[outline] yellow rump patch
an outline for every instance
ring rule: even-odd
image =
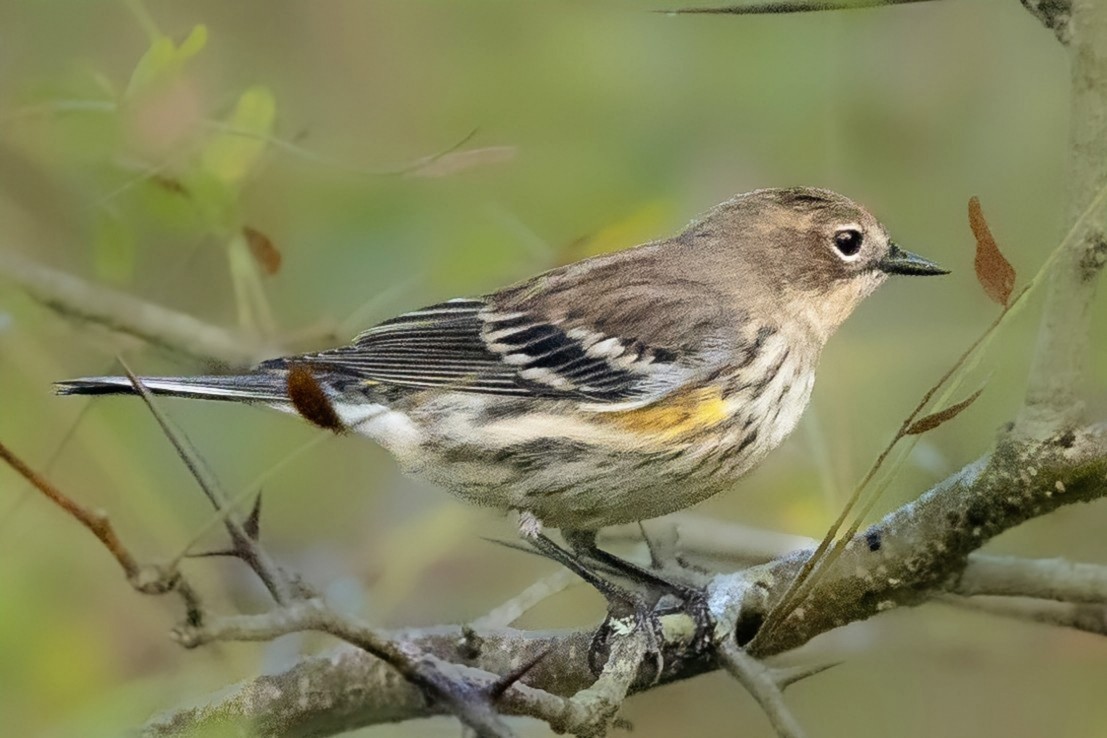
[[[638,409],[600,414],[595,419],[627,431],[665,441],[675,440],[708,430],[728,419],[727,405],[719,388],[703,387],[677,393],[658,402]]]

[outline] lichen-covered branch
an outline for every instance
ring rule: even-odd
[[[1107,425],[1082,428],[1044,441],[1004,441],[990,456],[980,459],[858,535],[797,610],[752,655],[761,659],[792,649],[829,630],[899,606],[911,606],[961,590],[973,551],[1001,532],[1061,507],[1107,496]],[[372,657],[347,650],[305,659],[287,671],[239,684],[204,704],[175,710],[154,719],[144,728],[147,736],[173,735],[183,730],[231,725],[249,726],[260,735],[328,735],[362,726],[441,714],[444,708],[426,703],[419,691]],[[480,630],[454,626],[384,634],[440,659],[493,674],[508,673],[547,649],[549,654],[505,693],[498,707],[507,714],[535,714],[526,689],[568,698],[591,685],[595,678],[589,663],[592,631],[528,632],[504,628]],[[662,672],[641,668],[629,691],[634,693],[717,668],[717,648],[732,637],[740,644],[750,641],[763,617],[811,551],[798,551],[737,573],[715,575],[707,587],[709,618],[678,610],[659,615]],[[993,582],[997,561],[974,563],[983,580]],[[573,721],[561,720],[554,728],[569,729]]]

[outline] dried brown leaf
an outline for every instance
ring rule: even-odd
[[[287,382],[289,397],[294,407],[301,416],[318,427],[338,433],[343,432],[345,428],[336,410],[310,368],[303,364],[294,364],[289,371]]]
[[[905,431],[905,435],[918,435],[934,429],[955,417],[972,404],[983,392],[983,387],[964,400],[939,411],[925,416],[912,423]]]
[[[507,163],[515,157],[517,150],[515,146],[495,146],[457,151],[430,158],[410,171],[409,176],[417,177],[434,178],[453,175],[478,166]]]
[[[262,270],[264,274],[272,276],[279,272],[283,258],[281,253],[270,238],[259,230],[249,226],[244,226],[242,230],[247,242],[250,251],[255,260]]]
[[[994,301],[1006,307],[1009,302],[1016,279],[1016,271],[1000,251],[984,217],[978,198],[974,196],[970,198],[968,209],[970,225],[976,241],[976,251],[974,264],[977,277],[987,295]]]

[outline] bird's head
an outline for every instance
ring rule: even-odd
[[[806,187],[755,190],[717,206],[686,232],[696,241],[711,243],[723,259],[719,275],[725,279],[727,271],[735,277],[735,288],[748,295],[752,291],[760,293],[777,309],[794,314],[824,340],[843,322],[863,299],[874,291],[889,275],[936,275],[949,273],[927,259],[902,249],[891,239],[883,225],[864,208],[848,198],[828,190]]]

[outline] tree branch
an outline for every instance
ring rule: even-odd
[[[1052,272],[1024,407],[1017,426],[1024,436],[1040,438],[1081,421],[1083,406],[1079,395],[1086,372],[1092,308],[1099,276],[1107,259],[1107,209],[1100,207],[1081,222],[1081,215],[1107,186],[1107,4],[1099,0],[1073,0],[1069,3],[1023,1],[1049,27],[1064,29],[1058,36],[1066,43],[1070,54],[1071,98],[1070,148],[1067,178],[1069,185],[1068,223],[1072,229],[1079,226]],[[1065,17],[1063,26],[1050,25]]]
[[[1070,603],[1107,604],[1107,566],[1071,562],[1063,559],[1031,560],[974,554],[955,587],[955,593],[965,596],[979,595],[1024,597]]]
[[[205,323],[193,317],[45,266],[7,250],[0,250],[0,276],[11,280],[35,299],[65,315],[102,325],[112,330],[137,337],[152,344],[201,361],[237,367],[249,366],[264,358],[281,353],[279,347],[266,344],[256,337]]]
[[[970,554],[965,569],[950,591],[963,597],[982,596],[1001,596],[1046,599],[1074,603],[1107,603],[1107,566],[1071,561],[1062,558],[1034,559],[1010,556],[996,556],[975,552]],[[714,562],[734,562],[748,565],[765,563],[796,550],[813,547],[818,542],[810,538],[754,528],[738,523],[731,523],[684,512],[664,521],[675,529],[679,538],[679,554],[702,557]],[[620,526],[606,530],[600,539],[605,542],[640,542],[642,537],[635,526]]]
[[[1078,630],[1097,635],[1107,635],[1107,606],[1100,604],[1046,601],[1030,599],[995,597],[977,597],[969,598],[952,595],[946,595],[937,599],[941,602],[996,616]]]
[[[724,669],[743,685],[764,711],[779,738],[803,738],[806,734],[802,727],[785,704],[781,688],[774,679],[769,669],[743,651],[736,643],[728,639],[721,646],[719,653],[719,660]]]
[[[762,659],[795,648],[822,633],[895,607],[921,604],[937,595],[961,591],[974,551],[997,534],[1060,507],[1107,496],[1107,425],[1084,428],[1043,442],[1004,442],[992,455],[978,460],[857,536],[796,611],[751,656]],[[149,722],[144,734],[156,736],[232,722],[255,725],[280,719],[281,736],[325,735],[362,726],[439,714],[444,710],[419,699],[418,691],[371,657],[344,652],[307,658],[288,671],[235,685],[205,705],[174,710]],[[718,649],[728,641],[747,642],[810,552],[796,551],[738,573],[714,575],[707,587],[708,619],[680,610],[659,615],[662,671],[640,670],[628,689],[631,694],[717,668]],[[589,630],[533,633],[503,628],[484,630],[455,626],[383,634],[440,659],[494,674],[509,673],[547,649],[550,654],[507,691],[498,707],[507,714],[539,715],[518,695],[524,687],[568,698],[594,682],[588,658],[594,633]],[[984,559],[974,577],[997,586],[988,574],[1006,567]],[[563,716],[554,728],[575,724]]]

